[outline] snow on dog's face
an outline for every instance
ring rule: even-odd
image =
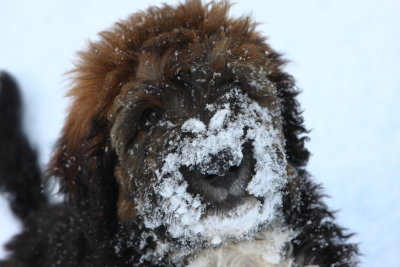
[[[125,93],[118,98],[114,108],[116,116],[114,125],[111,132],[111,138],[120,162],[115,174],[122,190],[118,207],[120,219],[128,224],[133,220],[140,220],[147,229],[164,229],[169,237],[181,250],[191,246],[215,246],[225,240],[241,240],[251,238],[261,229],[267,227],[280,216],[278,210],[282,196],[280,191],[286,182],[286,163],[280,118],[279,103],[274,85],[268,80],[265,67],[225,65],[223,71],[217,72],[203,63],[194,63],[187,70],[177,69],[171,79],[158,82],[147,78],[134,81],[125,86]],[[146,66],[152,63],[145,61]]]

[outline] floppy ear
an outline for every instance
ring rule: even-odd
[[[282,121],[283,131],[285,139],[285,144],[286,156],[289,163],[293,165],[296,169],[300,169],[306,165],[310,156],[310,152],[306,148],[304,143],[310,139],[305,134],[309,132],[305,127],[301,109],[296,97],[300,93],[296,86],[293,77],[280,70],[285,63],[280,57],[279,53],[270,53],[271,61],[275,61],[275,69],[267,78],[277,86],[277,93],[281,103],[281,110],[283,119]]]
[[[111,228],[115,228],[116,218],[116,211],[115,209],[118,190],[114,177],[114,167],[116,163],[116,156],[110,148],[107,133],[107,128],[105,122],[101,119],[95,117],[91,119],[91,125],[89,131],[75,140],[76,143],[72,143],[66,130],[59,141],[58,146],[51,163],[51,174],[58,177],[61,181],[62,189],[66,194],[68,200],[79,217],[87,217],[83,221],[89,234],[104,237],[113,232]],[[78,119],[76,123],[80,123]]]
[[[61,136],[58,141],[52,158],[48,168],[48,177],[56,177],[61,182],[61,191],[65,193],[69,202],[79,217],[88,216],[90,220],[82,220],[91,224],[100,223],[109,225],[88,225],[88,231],[102,231],[104,235],[112,233],[108,227],[116,222],[116,205],[118,190],[114,176],[114,168],[118,159],[110,145],[110,121],[107,117],[111,115],[112,107],[115,99],[120,93],[122,85],[135,74],[137,56],[117,51],[120,30],[117,26],[113,32],[102,32],[102,42],[90,44],[88,51],[79,54],[80,59],[76,65],[76,69],[71,72],[73,80],[73,86],[68,95],[73,100]]]
[[[50,175],[59,179],[61,184],[61,189],[66,195],[67,199],[80,218],[87,217],[81,221],[88,224],[84,226],[87,230],[87,233],[106,238],[107,234],[114,232],[110,228],[115,227],[116,218],[115,205],[118,193],[116,184],[113,173],[116,162],[116,157],[109,144],[109,126],[104,111],[100,112],[96,106],[101,106],[96,101],[88,99],[81,95],[76,95],[61,136],[58,142],[48,170]],[[83,94],[86,88],[82,86],[81,93]],[[104,103],[103,110],[107,108],[106,103]],[[75,86],[74,90],[79,89]]]

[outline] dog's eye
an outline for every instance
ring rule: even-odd
[[[160,114],[157,110],[151,110],[151,112],[150,110],[146,116],[147,122],[153,124],[157,122],[159,120]]]
[[[145,110],[142,115],[140,125],[141,130],[147,130],[161,118],[162,114],[160,110],[152,108],[149,108]]]

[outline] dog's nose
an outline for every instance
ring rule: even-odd
[[[231,186],[232,184],[238,177],[239,168],[238,165],[240,165],[241,158],[232,154],[229,150],[224,150],[210,156],[210,161],[205,164],[201,167],[203,174],[204,174],[203,179],[209,183],[214,186],[227,188]]]
[[[232,166],[223,175],[214,175],[216,174],[210,175],[205,175],[203,178],[204,180],[213,186],[218,187],[228,188],[238,179],[239,175],[239,167],[237,166]]]
[[[240,164],[241,158],[239,155],[235,155],[229,150],[223,150],[219,152],[218,153],[209,155],[209,159],[205,163],[201,165],[201,167],[203,174],[211,175],[224,176],[228,173],[228,172],[233,166],[237,166]]]

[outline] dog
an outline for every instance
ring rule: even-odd
[[[333,214],[324,203],[322,191],[305,169],[310,154],[305,146],[307,132],[296,97],[299,93],[291,76],[283,71],[285,60],[265,42],[265,38],[255,31],[256,24],[248,17],[230,18],[228,14],[230,3],[226,1],[204,4],[199,0],[189,0],[176,6],[151,7],[147,11],[137,13],[100,34],[102,40],[90,44],[87,50],[79,54],[80,59],[71,73],[73,84],[69,94],[72,102],[66,122],[45,176],[50,180],[58,180],[66,200],[60,203],[51,203],[46,194],[37,194],[30,203],[35,206],[29,210],[22,200],[16,206],[22,209],[24,228],[7,246],[9,255],[1,266],[355,266],[358,262],[358,247],[348,240],[351,235],[337,224]],[[29,190],[7,189],[18,196]],[[26,176],[14,179],[24,185]],[[11,182],[6,179],[2,181],[6,190]],[[31,179],[37,189],[40,181]]]

